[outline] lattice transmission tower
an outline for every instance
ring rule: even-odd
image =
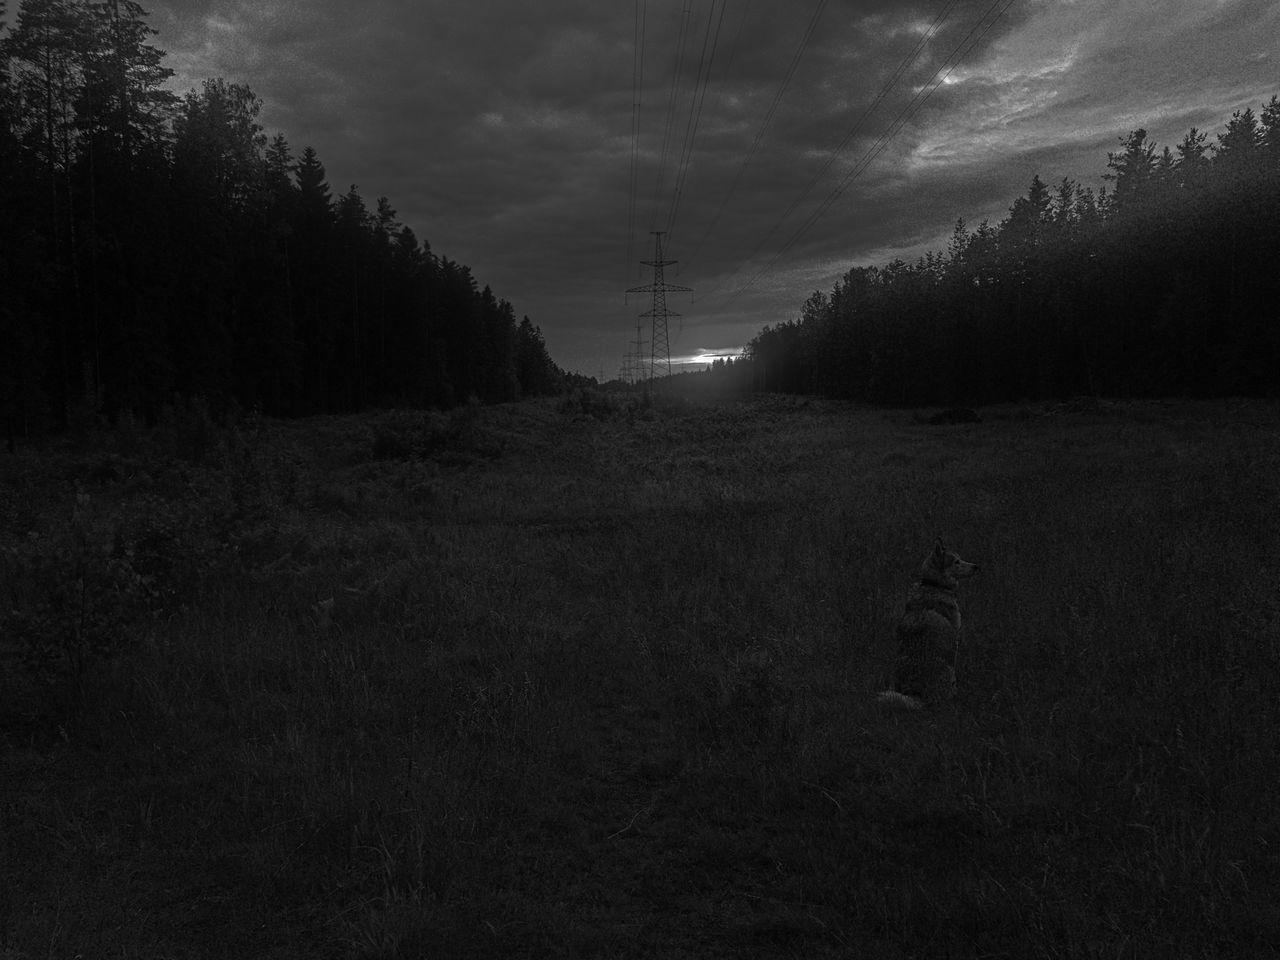
[[[637,318],[636,337],[630,344],[632,349],[624,356],[624,372],[622,378],[624,382],[634,385],[645,380],[646,361],[645,348],[647,342],[643,339],[641,324]]]
[[[671,292],[691,292],[692,288],[666,283],[664,279],[664,268],[679,261],[663,259],[662,237],[666,231],[654,231],[655,243],[655,254],[653,260],[641,260],[642,264],[654,267],[653,283],[627,289],[626,293],[652,293],[652,309],[641,314],[639,318],[652,318],[647,381],[651,382],[659,373],[659,368],[665,369],[665,375],[670,375],[670,351],[668,331],[669,317],[680,317],[679,313],[669,310],[666,304],[666,293]],[[637,352],[642,341],[637,327]],[[642,354],[637,361],[637,365],[643,363]]]
[[[618,378],[625,384],[633,386],[645,380],[645,372],[647,361],[645,350],[647,343],[643,338],[641,319],[637,317],[635,339],[629,342],[630,350],[624,355]]]

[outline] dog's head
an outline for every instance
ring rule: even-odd
[[[977,573],[979,568],[978,564],[968,562],[963,560],[956,554],[946,548],[942,540],[938,538],[931,553],[924,562],[921,573],[923,582],[949,587],[955,587],[958,581],[969,577]]]

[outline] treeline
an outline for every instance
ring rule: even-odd
[[[1213,144],[1193,127],[1176,147],[1159,149],[1141,128],[1130,133],[1107,159],[1109,188],[1095,193],[1068,178],[1051,187],[1037,176],[998,226],[983,221],[975,231],[958,221],[946,252],[931,252],[916,262],[850,269],[829,293],[815,292],[803,305],[799,319],[764,328],[749,344],[746,362],[723,366],[718,374],[748,389],[823,394],[888,404],[983,402],[1074,395],[1274,395],[1280,368],[1280,102],[1274,96],[1257,116],[1251,108],[1236,112]]]
[[[472,398],[490,402],[557,391],[563,374],[550,359],[539,329],[475,279],[467,267],[432,252],[380,196],[371,210],[355,186],[335,197],[319,157],[309,146],[296,158],[283,133],[268,141],[258,120],[261,103],[248,87],[215,78],[180,98],[162,87],[169,76],[142,8],[131,0],[25,0],[7,28],[0,2],[0,412],[12,430],[64,425],[78,415],[113,417],[125,409],[150,419],[175,396],[198,396],[282,415],[349,411],[377,405],[446,406]]]

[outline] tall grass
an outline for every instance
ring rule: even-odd
[[[1280,414],[1273,406],[1137,405],[1036,417],[1010,407],[964,427],[920,426],[909,415],[768,399],[741,405],[618,410],[535,404],[434,415],[393,414],[162,433],[120,446],[109,436],[9,459],[2,489],[8,659],[0,956],[948,956],[1071,957],[1264,955],[1280,938],[1276,745],[1280,726],[1279,562]],[[966,630],[957,703],[922,717],[881,713],[873,702],[892,662],[891,634],[913,572],[936,533],[984,570],[962,593]],[[48,616],[67,580],[81,584],[85,626]],[[49,653],[93,640],[76,672]],[[58,537],[81,551],[59,568]],[[107,577],[112,562],[140,580]]]

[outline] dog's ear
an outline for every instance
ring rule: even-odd
[[[941,537],[937,537],[934,544],[933,557],[941,565],[945,560],[947,552]]]

